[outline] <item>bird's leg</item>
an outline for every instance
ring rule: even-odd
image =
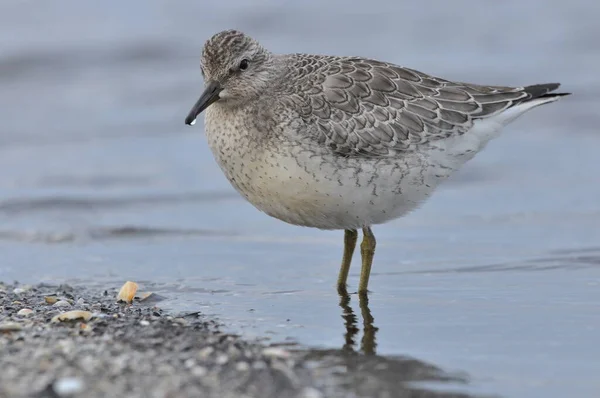
[[[376,240],[374,236],[370,227],[363,227],[363,240],[361,246],[362,265],[358,293],[366,293],[368,285],[372,263],[375,251],[376,244]]]
[[[346,291],[346,284],[349,271],[353,254],[356,244],[358,235],[357,230],[352,229],[350,230],[345,230],[344,237],[344,250],[342,262],[338,278],[337,286],[340,293]]]

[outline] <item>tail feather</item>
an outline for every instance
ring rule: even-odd
[[[569,95],[572,93],[554,93],[552,91],[557,89],[560,85],[559,83],[547,83],[527,86],[522,89],[528,96],[516,101],[509,107],[506,110],[495,116],[495,120],[503,125],[505,125],[513,121],[526,112],[538,106],[556,101],[563,96]]]
[[[572,93],[554,93],[552,92],[560,87],[560,83],[547,83],[545,84],[539,84],[527,86],[522,89],[529,95],[529,96],[521,102],[527,102],[539,98],[544,98],[557,97],[569,95]]]

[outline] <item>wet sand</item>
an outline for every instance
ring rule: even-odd
[[[434,366],[409,358],[381,358],[373,355],[374,343],[367,330],[362,343],[363,354],[355,352],[350,345],[341,350],[307,350],[292,346],[266,345],[221,332],[219,323],[199,313],[168,314],[158,307],[153,298],[128,304],[116,302],[117,289],[109,289],[102,292],[67,285],[55,286],[46,285],[26,286],[0,284],[0,397],[103,397],[107,396],[150,397],[185,396],[220,397],[289,397],[308,398],[331,397],[398,397],[467,398],[467,394],[433,391],[413,384],[421,382],[466,383],[466,376],[447,374]],[[354,319],[348,318],[349,334],[358,333]],[[80,311],[73,319],[59,320],[74,311]],[[352,343],[353,335],[348,335],[348,343]]]

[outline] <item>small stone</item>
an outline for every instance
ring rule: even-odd
[[[290,353],[286,350],[279,347],[268,347],[263,350],[263,355],[270,357],[284,358],[288,358],[290,357]]]
[[[191,374],[196,377],[203,377],[208,373],[206,368],[200,366],[196,366],[191,369]]]
[[[64,300],[60,300],[56,302],[51,306],[56,307],[61,307],[65,308],[67,307],[71,307],[71,305],[68,301]]]
[[[14,322],[3,322],[5,323],[0,323],[0,333],[6,333],[11,332],[18,331],[22,330],[22,326],[18,323]]]
[[[72,396],[76,394],[81,393],[84,389],[84,382],[80,378],[74,377],[65,377],[59,379],[54,382],[53,387],[54,392],[59,396],[62,397]]]
[[[46,303],[51,305],[55,304],[58,300],[59,299],[55,296],[48,296],[44,297]]]
[[[142,326],[149,326],[150,324],[151,323],[147,320],[142,320],[138,323]]]
[[[209,346],[207,346],[199,351],[198,353],[198,357],[202,359],[206,359],[207,358],[214,352],[214,348]]]
[[[25,293],[27,290],[23,288],[15,288],[13,291],[13,293],[19,295]]]
[[[306,387],[300,392],[299,396],[302,398],[322,398],[324,397],[323,393],[316,389],[312,387]]]
[[[186,319],[179,317],[172,320],[173,323],[178,324],[183,326],[187,326],[189,322]]]
[[[229,357],[228,356],[224,354],[219,354],[221,355],[218,355],[215,362],[219,365],[223,365],[227,363],[229,361]]]
[[[85,305],[85,302],[83,298],[79,298],[76,303],[81,306]]]
[[[249,364],[246,362],[238,362],[236,365],[236,370],[244,372],[249,370],[250,368]]]
[[[257,361],[252,364],[252,366],[253,368],[258,370],[262,369],[266,369],[267,368],[267,364],[263,361]]]
[[[27,308],[23,308],[17,312],[17,316],[26,317],[27,317],[33,314],[34,311],[31,309]]]

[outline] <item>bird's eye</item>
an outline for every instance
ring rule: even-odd
[[[240,63],[239,67],[241,71],[242,70],[246,70],[247,69],[249,65],[249,61],[247,59],[243,59]]]

